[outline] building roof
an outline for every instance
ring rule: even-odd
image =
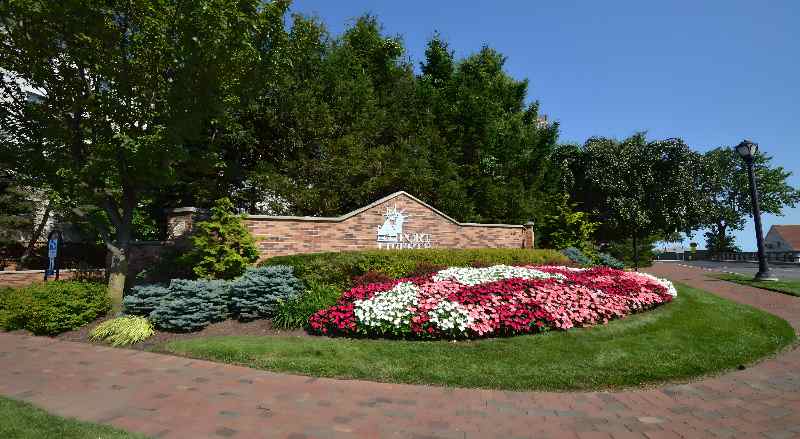
[[[800,250],[800,225],[773,225],[770,230],[775,232],[780,235],[780,237],[790,245],[793,250]]]

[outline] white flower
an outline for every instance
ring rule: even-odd
[[[409,309],[418,304],[418,287],[412,283],[404,282],[398,284],[389,291],[376,293],[372,298],[365,300],[358,300],[354,302],[354,312],[358,321],[366,326],[379,327],[386,324],[397,327],[410,325],[411,318],[413,314]]]
[[[429,310],[428,314],[430,321],[443,331],[447,332],[452,330],[457,327],[459,331],[463,333],[468,325],[472,324],[474,320],[466,309],[460,304],[446,300],[438,303],[433,310]]]
[[[500,280],[516,278],[525,279],[564,279],[564,275],[547,273],[528,267],[519,267],[503,265],[496,265],[491,267],[479,268],[474,268],[454,267],[445,269],[438,272],[433,276],[432,280],[436,282],[446,280],[451,280],[466,285],[476,285]]]

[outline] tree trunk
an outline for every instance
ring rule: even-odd
[[[116,315],[122,311],[122,301],[128,274],[128,249],[124,248],[116,251],[111,251],[111,259],[108,271],[108,293],[111,299],[111,314]]]
[[[717,244],[717,252],[723,252],[731,250],[727,246],[723,245],[726,244],[727,226],[718,223]]]
[[[42,215],[42,219],[34,230],[26,247],[26,249],[21,257],[21,262],[24,266],[27,260],[33,252],[35,245],[39,240],[49,219],[52,206],[52,200],[48,200],[48,201],[44,211]]]
[[[638,233],[634,233],[632,241],[633,243],[633,248],[634,268],[637,273],[639,270],[639,259],[638,238]]]

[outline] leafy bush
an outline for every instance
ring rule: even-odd
[[[77,328],[108,312],[110,308],[110,299],[105,285],[95,283],[75,281],[51,281],[43,283],[38,283],[22,288],[6,290],[0,299],[0,323],[6,330],[26,329],[38,335],[54,335]]]
[[[149,314],[169,297],[170,291],[168,287],[158,284],[149,284],[147,285],[139,285],[132,288],[123,300],[123,310],[125,314],[144,316],[149,316]]]
[[[595,263],[598,265],[601,265],[617,269],[623,269],[625,266],[625,264],[607,253],[598,253]]]
[[[592,259],[586,255],[580,250],[574,247],[570,247],[561,251],[571,261],[576,264],[583,266],[587,266],[592,265]]]
[[[307,283],[330,284],[343,289],[348,287],[352,278],[363,275],[369,271],[378,271],[392,278],[405,277],[415,272],[420,264],[426,264],[444,266],[469,266],[479,262],[485,265],[500,264],[514,265],[529,264],[565,264],[568,260],[565,256],[553,250],[509,249],[417,249],[413,250],[373,250],[367,251],[303,254],[273,257],[262,262],[261,266],[280,265],[287,265],[294,268],[295,275]]]
[[[254,239],[242,221],[242,217],[234,213],[232,203],[226,197],[216,201],[208,220],[198,222],[195,226],[191,239],[192,243],[192,249],[184,255],[183,261],[192,265],[194,273],[199,277],[210,279],[232,279],[242,274],[248,266],[256,261],[259,255]]]
[[[90,332],[89,336],[92,341],[104,341],[114,346],[124,346],[134,344],[142,341],[148,338],[154,334],[154,330],[150,321],[145,318],[137,316],[123,316],[103,322],[97,326]]]
[[[250,320],[265,317],[271,317],[277,308],[279,301],[288,301],[297,297],[302,290],[302,283],[294,276],[292,267],[286,266],[266,266],[268,267],[251,268],[246,271],[244,275],[232,282],[230,287],[231,301],[231,311],[241,320]]]
[[[230,298],[230,286],[228,282],[220,280],[193,280],[175,279],[170,283],[168,296],[150,314],[150,319],[156,327],[169,331],[180,332],[187,332],[199,330],[214,322],[224,320],[229,316],[228,305]]]
[[[592,221],[589,213],[576,210],[577,204],[569,202],[569,195],[561,195],[558,200],[551,204],[552,212],[543,216],[537,225],[540,244],[544,247],[560,249],[573,247],[587,251],[592,249],[592,238],[601,223]]]
[[[342,293],[340,289],[332,285],[311,284],[309,288],[296,298],[289,300],[279,302],[273,318],[272,322],[275,327],[286,329],[295,328],[300,328],[306,325],[310,316],[323,309],[333,306],[339,299]]]

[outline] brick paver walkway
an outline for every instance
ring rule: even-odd
[[[308,378],[143,352],[102,347],[27,336],[0,334],[0,394],[29,401],[54,413],[112,425],[158,437],[181,438],[404,438],[679,438],[731,437],[752,438],[800,438],[800,350],[789,351],[744,370],[690,384],[672,385],[641,391],[576,393],[513,392],[459,389]],[[800,298],[704,279],[702,271],[659,263],[650,271],[768,310],[789,320],[797,329],[800,324]]]

